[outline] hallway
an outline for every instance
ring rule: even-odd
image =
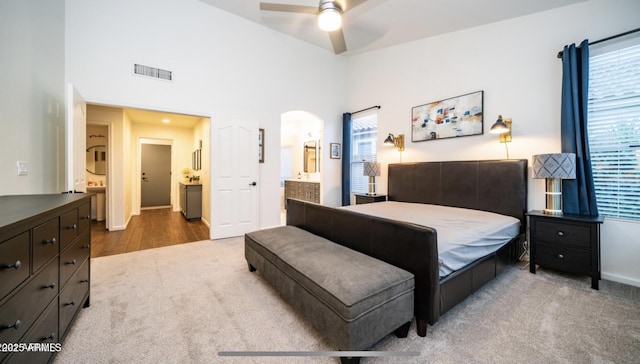
[[[92,221],[91,230],[91,239],[92,243],[91,254],[92,258],[136,251],[209,239],[209,229],[202,221],[186,221],[180,212],[173,212],[171,208],[142,210],[140,215],[132,217],[126,230],[110,232],[105,229],[105,222]]]

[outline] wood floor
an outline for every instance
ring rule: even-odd
[[[97,257],[125,253],[135,251],[209,239],[209,229],[202,221],[187,221],[180,212],[173,212],[171,208],[162,209],[142,210],[140,215],[132,217],[126,230],[109,232],[105,228],[105,222],[92,221],[91,252],[91,257]]]

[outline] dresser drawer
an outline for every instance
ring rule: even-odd
[[[31,343],[38,343],[42,344],[47,343],[57,343],[59,338],[58,331],[58,302],[55,300],[49,304],[45,311],[22,340],[21,342],[28,344]],[[25,351],[12,354],[7,363],[47,363],[55,351],[61,348],[60,344],[56,344],[50,347],[51,351],[41,351],[31,352]]]
[[[56,296],[58,292],[58,259],[54,259],[47,265],[19,291],[4,304],[0,309],[0,343],[14,343],[18,341],[35,321],[45,308]]]
[[[89,232],[84,232],[74,243],[61,253],[60,262],[60,287],[64,287],[68,280],[73,274],[90,255],[90,236]]]
[[[90,228],[91,220],[91,207],[89,203],[83,205],[78,208],[78,234],[82,234],[82,233]]]
[[[59,233],[59,222],[58,218],[56,218],[38,226],[33,229],[33,273],[37,272],[42,266],[55,256],[59,254],[59,246],[60,242]]]
[[[589,274],[591,269],[590,254],[588,250],[566,247],[556,245],[537,242],[536,244],[535,263],[540,265],[562,270],[568,272],[582,274]]]
[[[89,260],[87,259],[73,275],[70,279],[68,283],[63,289],[60,294],[59,301],[59,326],[61,338],[64,336],[69,325],[78,310],[82,308],[85,299],[89,291]]]
[[[567,223],[558,223],[549,221],[536,221],[535,229],[536,231],[536,238],[541,241],[553,243],[557,243],[576,246],[580,247],[589,248],[591,243],[591,235],[590,227],[586,225]]]
[[[60,250],[65,248],[78,236],[79,228],[78,209],[75,209],[60,216]]]
[[[28,278],[30,274],[29,243],[29,231],[0,243],[0,301],[21,283]]]

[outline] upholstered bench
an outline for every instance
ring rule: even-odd
[[[258,270],[286,301],[310,321],[314,327],[326,336],[328,340],[341,351],[364,351],[393,331],[400,337],[406,337],[414,314],[414,278],[413,274],[384,262],[347,248],[294,226],[281,226],[245,234],[245,255],[250,271]]]

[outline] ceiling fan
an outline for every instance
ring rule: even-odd
[[[328,32],[335,54],[343,53],[347,50],[346,43],[342,29],[342,14],[365,2],[367,0],[320,0],[318,7],[299,5],[260,2],[260,10],[270,11],[293,12],[298,13],[313,14],[318,16],[318,24],[321,29]]]

